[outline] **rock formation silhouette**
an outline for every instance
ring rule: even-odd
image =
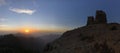
[[[87,25],[82,27],[80,27],[76,29],[71,30],[64,33],[63,34],[60,38],[56,40],[51,43],[49,43],[46,47],[44,51],[46,52],[44,53],[120,53],[120,24],[116,23],[107,23],[106,15],[104,11],[100,10],[97,10],[96,13],[96,17],[94,18],[93,16],[89,16],[88,18]]]
[[[95,24],[94,17],[92,16],[88,16],[87,25],[91,25]]]
[[[94,18],[93,16],[89,16],[88,18],[87,25],[100,24],[107,24],[106,13],[105,12],[101,10],[97,10],[96,13],[96,17]]]
[[[101,10],[97,10],[96,12],[96,16],[95,20],[96,24],[101,24],[99,23],[106,24],[107,23],[106,14],[105,12]]]

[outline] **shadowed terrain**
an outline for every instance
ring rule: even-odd
[[[20,37],[19,36],[16,36],[12,34],[8,34],[8,35],[2,35],[0,36],[0,53],[39,53],[40,51],[39,50],[42,49],[42,42],[41,43],[38,43],[36,39],[33,38],[25,38],[25,37],[22,37],[22,36]],[[39,44],[37,45],[37,44]],[[38,46],[39,45],[39,46]],[[37,47],[36,47],[37,46]]]
[[[64,33],[63,34],[60,38],[56,40],[51,43],[49,43],[46,47],[44,51],[46,53],[120,53],[120,45],[119,47],[120,43],[120,24],[116,23],[107,23],[106,15],[104,11],[100,10],[97,10],[96,13],[96,17],[94,18],[93,16],[89,16],[88,19],[87,25],[79,28],[77,28],[73,30],[68,31]]]
[[[59,35],[53,35],[55,34],[49,35],[45,35],[38,37],[25,37],[25,34],[21,34],[20,33],[16,34],[12,34],[2,35],[0,37],[0,53],[43,53],[43,50],[46,44],[53,41],[54,39],[58,38]],[[53,37],[50,37],[51,36]]]

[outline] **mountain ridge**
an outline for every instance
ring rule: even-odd
[[[120,24],[116,23],[107,23],[106,16],[105,17],[103,16],[105,13],[106,12],[100,13],[102,12],[101,10],[99,14],[99,11],[97,11],[96,15],[97,19],[95,18],[97,21],[97,23],[95,23],[96,21],[93,22],[93,20],[89,20],[88,21],[86,26],[81,27],[68,31],[64,33],[63,34],[60,38],[47,45],[44,51],[46,52],[44,53],[120,53],[120,45],[119,47],[120,41],[120,32],[119,34],[120,30]],[[103,19],[101,18],[104,17]],[[89,19],[89,17],[87,18]]]

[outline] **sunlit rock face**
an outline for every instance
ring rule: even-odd
[[[51,43],[47,45],[44,51],[46,53],[120,53],[120,24],[116,23],[106,23],[106,21],[105,21],[101,24],[97,24],[89,25],[82,27],[72,30],[68,31],[64,33],[63,34],[60,38]],[[101,22],[100,20],[99,22]]]

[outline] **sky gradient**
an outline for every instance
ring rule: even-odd
[[[0,0],[0,31],[5,30],[19,30],[23,28],[30,28],[43,31],[43,30],[54,31],[65,31],[71,29],[72,29],[83,26],[86,24],[87,16],[95,15],[95,11],[98,10],[102,10],[106,12],[108,20],[108,22],[116,22],[120,23],[120,18],[119,20],[120,16],[120,9],[119,4],[120,6],[120,1],[118,0],[113,0],[115,1],[111,0],[107,1],[108,0]]]

